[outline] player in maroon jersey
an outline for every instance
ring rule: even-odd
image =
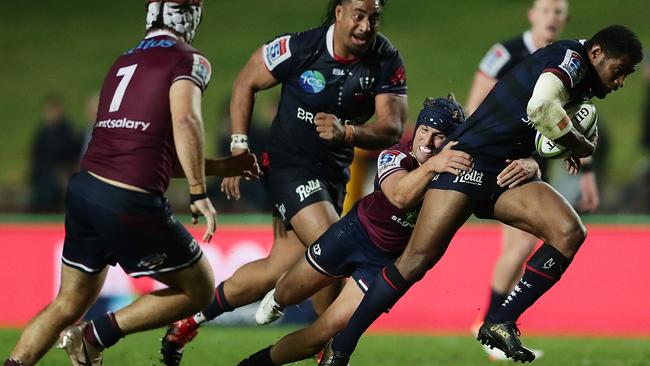
[[[330,337],[343,328],[358,305],[371,282],[386,263],[390,263],[402,253],[413,230],[427,185],[436,173],[447,172],[457,174],[471,170],[472,160],[469,155],[451,149],[456,143],[450,143],[434,156],[434,151],[442,146],[444,140],[464,119],[462,108],[451,96],[446,98],[427,99],[418,117],[413,137],[407,144],[398,144],[381,152],[378,158],[378,171],[375,181],[375,191],[360,200],[348,214],[332,226],[308,248],[303,259],[294,265],[289,271],[265,297],[259,307],[256,317],[257,323],[266,324],[279,318],[285,306],[299,303],[323,287],[342,277],[349,277],[339,297],[312,325],[284,337],[275,344],[256,353],[239,364],[243,366],[272,366],[293,362],[310,357],[320,350]],[[524,159],[512,164],[513,170],[528,169],[532,175],[537,171],[536,164],[532,159]],[[518,179],[512,177],[509,183],[516,184],[526,179],[522,176]]]
[[[172,214],[164,193],[172,176],[181,173],[187,178],[194,223],[199,214],[205,216],[208,226],[202,240],[209,242],[216,228],[216,212],[206,195],[205,170],[217,174],[240,175],[246,170],[256,170],[255,162],[249,158],[213,160],[204,165],[202,120],[200,102],[211,75],[210,63],[201,53],[190,46],[201,17],[202,0],[149,1],[147,7],[147,35],[141,42],[118,58],[109,71],[104,81],[93,135],[81,165],[82,170],[71,178],[67,191],[65,224],[66,234],[62,258],[61,286],[57,297],[27,325],[5,365],[34,365],[61,336],[59,346],[65,349],[74,365],[102,365],[104,350],[128,334],[158,327],[202,310],[214,297],[214,279],[212,271],[197,242]],[[145,295],[123,309],[80,325],[70,325],[82,317],[95,301],[106,278],[108,266],[118,264],[131,276],[149,276],[169,286]]]

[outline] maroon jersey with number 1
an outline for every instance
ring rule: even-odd
[[[166,31],[157,31],[152,33],[135,47],[119,57],[109,71],[102,86],[97,116],[91,140],[81,163],[83,169],[113,180],[142,188],[148,191],[161,194],[167,189],[176,157],[171,120],[169,91],[172,84],[177,80],[186,79],[195,83],[203,91],[207,88],[211,73],[210,62],[198,51],[186,43]]]

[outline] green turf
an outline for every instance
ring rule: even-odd
[[[371,365],[375,366],[446,365],[462,366],[477,365],[496,365],[487,359],[477,342],[468,336],[382,335],[371,334],[364,338],[352,360],[351,364],[355,366]],[[650,361],[650,339],[550,337],[526,337],[527,343],[544,350],[547,354],[533,364],[540,366],[550,365],[567,366],[637,366],[648,365]],[[227,328],[203,328],[200,336],[188,346],[184,365],[236,365],[241,359],[273,342],[291,329],[287,328]],[[129,336],[106,353],[106,365],[157,365],[159,340],[162,330]],[[1,330],[0,335],[0,355],[7,355],[19,335],[18,330]],[[67,365],[66,359],[61,351],[53,350],[38,365]],[[296,365],[315,365],[314,361],[303,361]]]

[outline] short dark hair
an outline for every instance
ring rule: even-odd
[[[594,45],[600,45],[605,52],[607,57],[619,57],[626,55],[630,57],[636,65],[638,63],[643,59],[642,45],[636,34],[627,27],[620,25],[611,25],[599,31],[588,40],[585,44],[588,50]]]
[[[326,26],[330,25],[335,22],[336,16],[336,7],[352,0],[330,0],[328,4],[326,9],[326,13],[322,21],[322,26]],[[379,5],[383,8],[386,4],[388,0],[379,0]]]

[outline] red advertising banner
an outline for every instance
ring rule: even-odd
[[[629,226],[590,226],[587,240],[563,279],[531,309],[520,320],[527,332],[546,333],[650,335],[650,228]],[[492,269],[500,249],[500,228],[496,225],[465,225],[457,235],[441,262],[401,300],[389,314],[385,315],[372,327],[376,330],[439,332],[465,332],[486,306]],[[0,226],[0,257],[4,259],[0,272],[0,326],[22,326],[54,297],[58,288],[60,261],[64,235],[63,225],[10,224]],[[227,278],[242,264],[266,256],[272,244],[272,228],[264,226],[224,226],[219,227],[212,243],[201,246],[213,267],[217,281]],[[163,286],[148,278],[134,279],[127,276],[118,268],[111,268],[102,296],[124,296],[141,294]],[[202,233],[192,227],[191,232],[199,239]]]

